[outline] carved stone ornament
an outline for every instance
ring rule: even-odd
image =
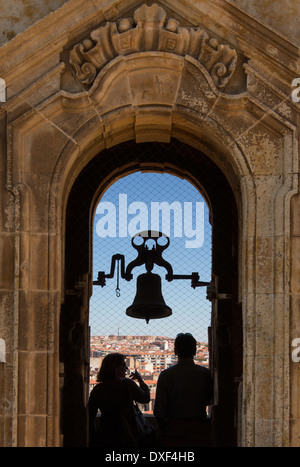
[[[74,67],[77,78],[82,84],[91,85],[99,72],[109,61],[120,55],[127,55],[138,52],[157,51],[172,53],[183,56],[188,55],[199,61],[210,74],[216,86],[221,89],[228,83],[236,67],[237,57],[236,51],[227,45],[220,44],[218,39],[211,37],[202,29],[198,27],[181,27],[176,19],[167,17],[165,10],[156,4],[150,6],[144,5],[134,11],[133,18],[124,18],[116,22],[108,22],[91,33],[89,38],[74,46],[69,57],[70,64]]]

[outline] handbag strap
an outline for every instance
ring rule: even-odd
[[[132,396],[132,392],[131,391],[128,383],[128,379],[126,378],[125,377],[124,381],[126,388],[126,393],[128,397],[128,401],[130,404],[131,406],[133,403],[133,406],[135,402]]]
[[[128,382],[127,378],[125,378],[126,390],[128,396],[128,400],[133,408],[135,413],[140,412],[141,412],[137,403],[132,396],[132,395]]]

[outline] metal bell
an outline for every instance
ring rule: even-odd
[[[132,305],[127,308],[126,313],[128,316],[140,319],[145,319],[148,324],[150,319],[157,319],[167,317],[172,314],[171,308],[167,306],[162,296],[161,283],[161,278],[159,275],[148,272],[137,277],[137,290],[135,298]]]

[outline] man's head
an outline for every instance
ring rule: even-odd
[[[195,356],[196,352],[197,343],[195,339],[191,334],[187,333],[182,333],[178,334],[175,340],[174,348],[175,354],[176,355],[180,358],[192,358]]]

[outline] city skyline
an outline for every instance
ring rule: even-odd
[[[174,339],[167,336],[152,336],[148,335],[140,336],[135,336],[100,335],[90,337],[90,375],[89,386],[90,392],[97,383],[98,385],[97,377],[103,358],[108,354],[116,352],[123,354],[125,356],[128,369],[128,374],[137,369],[150,389],[150,400],[149,404],[141,404],[141,411],[149,413],[153,413],[156,391],[156,385],[160,372],[177,363],[177,357],[174,352]],[[197,342],[197,350],[194,359],[195,363],[207,367],[209,366],[209,354],[207,342]]]

